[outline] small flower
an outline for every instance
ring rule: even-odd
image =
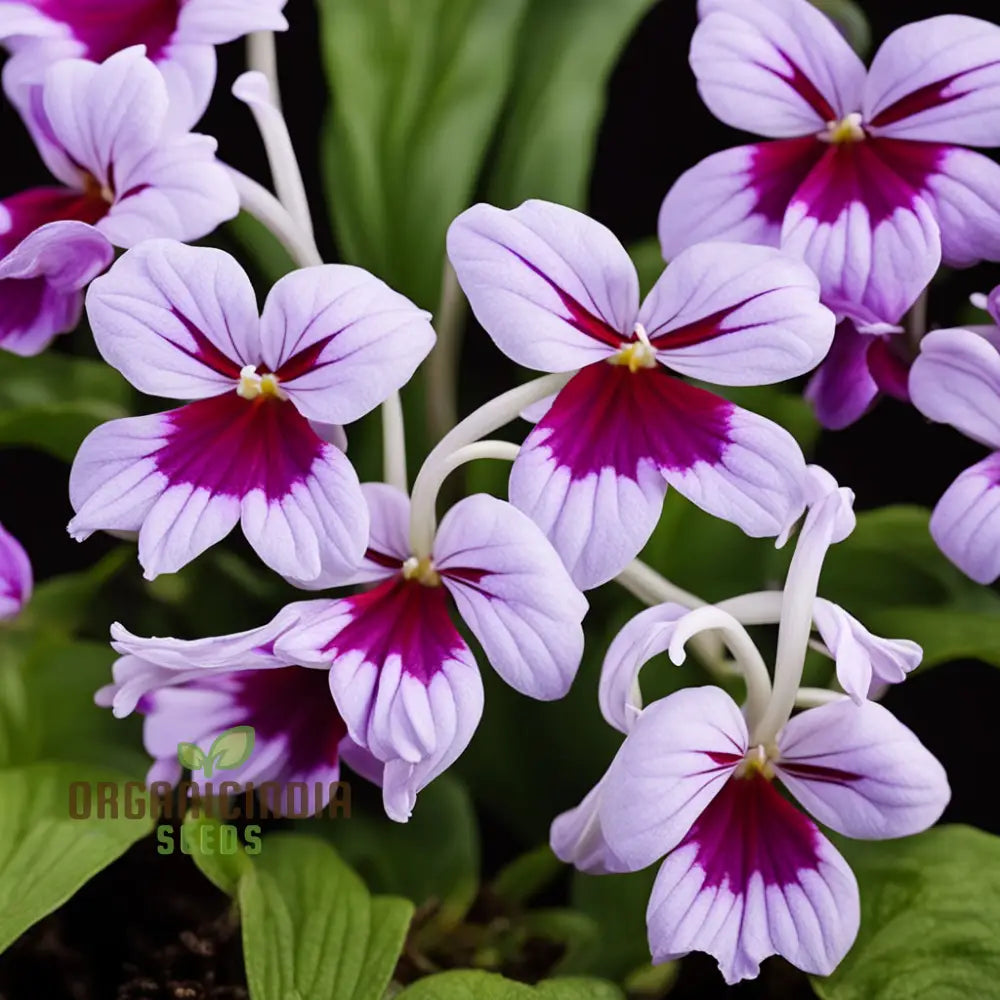
[[[215,158],[216,141],[210,137],[165,130],[168,101],[164,80],[138,48],[111,57],[102,66],[71,58],[49,68],[42,85],[32,88],[21,109],[43,158],[63,187],[36,188],[0,201],[0,346],[20,354],[37,354],[59,333],[72,329],[79,320],[83,302],[82,289],[112,261],[114,245],[127,248],[144,239],[161,236],[185,240],[198,239],[238,212],[238,198],[232,182]]]
[[[143,45],[167,83],[171,99],[171,119],[184,130],[194,125],[206,109],[215,83],[216,60],[214,47],[255,31],[283,31],[288,25],[281,12],[287,0],[142,0],[6,0],[0,3],[0,38],[14,53],[4,74],[8,94],[41,79],[50,65],[70,57],[82,57],[97,63],[134,45]]]
[[[605,227],[570,209],[534,200],[510,212],[479,204],[454,221],[448,236],[449,255],[478,320],[503,351],[520,364],[545,371],[574,373],[527,439],[511,471],[510,498],[545,530],[581,588],[591,588],[615,576],[647,541],[659,517],[668,483],[711,514],[727,519],[754,536],[776,536],[802,512],[805,463],[798,445],[784,429],[676,376],[687,376],[729,385],[763,385],[799,375],[815,367],[831,346],[833,315],[819,303],[817,279],[806,266],[772,249],[720,243],[693,247],[672,263],[640,306],[637,274],[623,247]]]
[[[338,264],[294,271],[275,284],[260,316],[253,287],[236,260],[221,251],[154,239],[126,253],[89,291],[88,313],[97,346],[105,358],[144,393],[194,401],[165,413],[115,420],[96,428],[82,444],[71,471],[70,494],[76,514],[68,529],[80,541],[96,530],[139,532],[139,557],[148,578],[178,569],[229,533],[238,521],[262,561],[286,577],[317,588],[340,578],[364,556],[369,531],[367,511],[354,468],[336,442],[343,443],[343,426],[370,411],[410,378],[435,341],[427,315],[364,270]]]
[[[298,621],[275,641],[275,652],[289,663],[328,667],[331,691],[352,739],[385,765],[382,785],[387,814],[401,822],[410,816],[417,792],[462,754],[478,724],[483,708],[483,685],[474,656],[455,625],[455,610],[481,645],[488,660],[506,682],[527,696],[549,700],[566,694],[584,651],[581,622],[588,605],[537,527],[513,506],[481,493],[462,500],[449,511],[439,527],[430,556],[413,557],[408,538],[409,502],[403,493],[383,484],[365,485],[372,515],[372,533],[367,558],[357,578],[376,585],[355,596],[290,605],[284,612]]]
[[[0,620],[9,620],[17,617],[29,599],[33,588],[33,576],[31,564],[25,550],[17,540],[0,525]]]
[[[707,239],[726,238],[779,246],[809,262],[821,279],[824,301],[842,315],[859,306],[894,324],[929,283],[941,261],[958,266],[1000,257],[1000,166],[964,146],[1000,146],[1000,26],[967,16],[945,15],[908,25],[889,35],[867,70],[832,23],[806,0],[702,0],[690,57],[701,95],[713,113],[729,125],[774,139],[714,154],[682,176],[668,193],[661,210],[659,228],[664,255],[670,260],[684,248]]]
[[[323,808],[329,800],[330,786],[340,780],[340,762],[346,762],[367,777],[372,773],[368,755],[353,743],[329,693],[326,671],[287,665],[273,654],[273,641],[283,625],[279,621],[263,628],[219,639],[192,641],[135,637],[116,624],[112,629],[114,648],[123,656],[114,664],[114,682],[97,693],[95,701],[121,718],[136,709],[144,716],[144,746],[154,759],[146,781],[177,783],[181,776],[178,745],[189,742],[207,748],[217,734],[236,726],[251,726],[254,732],[253,751],[241,766],[210,776],[216,791],[223,780],[241,786],[274,782],[283,787],[292,782],[305,782],[306,807],[313,812]],[[203,789],[208,776],[192,772],[192,782]]]
[[[930,531],[938,546],[963,572],[979,583],[988,584],[1000,577],[1000,387],[1000,287],[989,296],[988,305],[996,326],[933,331],[922,340],[920,354],[914,363],[910,378],[910,391],[915,406],[929,419],[950,424],[967,436],[991,449],[991,454],[962,473],[942,497],[931,516]]]

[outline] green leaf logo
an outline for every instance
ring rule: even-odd
[[[178,744],[178,759],[182,766],[192,771],[203,770],[206,779],[211,777],[215,770],[229,770],[237,768],[247,760],[254,750],[255,734],[253,727],[244,725],[228,729],[217,736],[206,755],[196,744],[188,743]]]

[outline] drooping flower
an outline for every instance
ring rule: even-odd
[[[184,130],[193,126],[207,107],[215,83],[216,60],[214,47],[255,31],[283,31],[288,25],[281,12],[287,0],[64,0],[3,0],[0,4],[0,39],[15,53],[5,72],[5,86],[13,97],[24,87],[41,81],[49,65],[72,56],[99,62],[134,45],[142,45],[165,79],[171,98],[171,120]]]
[[[329,667],[330,688],[352,739],[384,763],[383,792],[387,814],[402,822],[409,817],[418,791],[449,766],[467,746],[482,714],[483,690],[477,662],[454,622],[455,610],[482,647],[488,661],[506,682],[529,697],[547,700],[563,697],[572,682],[584,649],[581,622],[588,606],[540,531],[520,510],[483,493],[462,500],[446,514],[437,532],[430,557],[414,557],[408,540],[409,502],[403,493],[383,484],[365,484],[372,517],[371,543],[358,580],[375,583],[373,588],[349,597],[292,604],[282,613],[296,622],[275,641],[275,652],[289,663]]]
[[[560,858],[596,874],[641,870],[665,855],[646,914],[653,961],[665,962],[697,949],[714,955],[728,983],[755,976],[764,957],[778,953],[807,972],[829,975],[850,948],[859,926],[858,886],[845,860],[812,822],[775,789],[776,777],[816,820],[843,834],[862,839],[894,838],[918,832],[936,821],[950,797],[945,771],[912,733],[881,706],[863,698],[873,672],[898,681],[908,668],[906,644],[875,639],[844,611],[814,597],[826,548],[852,531],[851,492],[836,489],[812,501],[778,605],[780,626],[773,688],[762,658],[741,624],[774,621],[770,595],[753,595],[690,611],[672,603],[650,609],[629,623],[611,646],[602,673],[600,699],[605,718],[627,736],[607,772],[579,806],[557,818],[552,827],[552,847]],[[744,711],[719,687],[687,688],[643,708],[638,672],[651,657],[666,649],[679,665],[685,643],[705,629],[721,634],[747,678],[748,697]],[[843,697],[792,716],[813,619],[837,661],[838,678],[854,680],[856,703]]]
[[[727,124],[774,140],[716,153],[682,176],[669,192],[661,210],[659,229],[664,254],[669,260],[686,247],[706,239],[731,238],[778,246],[805,259],[821,278],[824,301],[842,315],[859,306],[894,324],[926,287],[941,261],[957,267],[1000,257],[1000,166],[965,146],[1000,146],[1000,26],[974,18],[950,14],[907,25],[888,36],[868,71],[833,24],[806,0],[699,0],[701,21],[692,40],[691,61],[702,96],[712,112]]]
[[[280,623],[219,639],[189,641],[137,638],[118,625],[112,626],[113,646],[123,656],[114,664],[114,682],[96,693],[96,703],[122,717],[137,709],[144,717],[144,746],[154,759],[146,782],[166,781],[175,785],[182,776],[177,750],[181,743],[193,743],[206,752],[217,735],[235,726],[251,726],[254,731],[254,750],[242,765],[208,777],[193,770],[191,782],[202,789],[209,780],[217,792],[221,781],[232,782],[241,788],[273,781],[283,790],[291,783],[305,783],[293,796],[280,793],[270,798],[267,805],[284,807],[291,796],[295,806],[315,813],[328,803],[331,788],[340,778],[340,764],[345,761],[365,777],[378,779],[367,754],[353,743],[331,697],[326,671],[287,665],[273,654],[273,642],[282,627]]]
[[[449,255],[478,320],[505,354],[521,364],[548,372],[574,373],[528,437],[512,469],[510,496],[545,530],[581,588],[591,588],[613,577],[644,546],[657,522],[668,483],[711,514],[730,520],[752,536],[778,535],[802,512],[805,465],[800,449],[784,429],[676,376],[688,376],[727,385],[763,385],[812,370],[827,352],[833,335],[833,315],[819,303],[817,278],[802,263],[769,248],[719,243],[693,247],[670,265],[640,307],[637,272],[621,244],[602,225],[568,208],[534,200],[509,213],[486,205],[475,206],[453,222],[448,239]]]
[[[33,588],[33,575],[30,561],[23,546],[0,524],[0,620],[9,620],[17,616],[29,599]]]
[[[915,406],[929,419],[949,424],[990,449],[991,454],[959,475],[936,505],[929,527],[938,546],[959,568],[978,583],[988,584],[1000,577],[1000,287],[991,294],[988,305],[996,326],[933,331],[922,340],[920,353],[913,366],[910,378],[910,391]]]
[[[0,201],[0,346],[20,354],[38,354],[56,334],[72,329],[79,320],[83,302],[82,289],[111,262],[113,244],[125,248],[153,236],[188,240],[199,238],[239,211],[235,187],[215,157],[216,141],[208,136],[166,131],[167,93],[161,76],[137,48],[113,56],[100,66],[72,58],[50,68],[42,85],[34,88],[22,112],[47,166],[64,186],[36,188]]]
[[[359,564],[368,542],[368,514],[354,468],[336,442],[343,443],[343,426],[370,411],[410,378],[435,341],[427,315],[364,270],[344,265],[317,266],[293,272],[274,285],[260,316],[253,287],[238,263],[222,251],[153,239],[126,253],[88,292],[88,313],[98,350],[138,388],[149,395],[194,401],[165,413],[114,420],[97,428],[84,440],[71,470],[70,495],[76,513],[68,530],[81,541],[97,530],[139,532],[139,557],[148,578],[178,569],[229,533],[237,522],[263,561],[282,575],[308,586],[322,586]]]

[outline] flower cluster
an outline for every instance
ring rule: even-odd
[[[473,739],[485,702],[478,656],[519,693],[544,701],[565,696],[584,656],[585,591],[618,579],[650,604],[610,645],[597,694],[604,719],[626,736],[606,774],[578,807],[554,820],[551,843],[559,857],[589,872],[635,871],[663,859],[648,910],[649,939],[657,963],[698,949],[715,955],[728,982],[754,976],[774,952],[813,974],[833,971],[858,932],[859,890],[850,868],[816,823],[856,839],[903,837],[933,825],[950,797],[942,766],[876,699],[921,662],[921,649],[909,640],[876,638],[844,608],[816,596],[825,552],[854,530],[853,495],[807,461],[787,429],[726,399],[725,387],[766,386],[814,373],[806,391],[825,426],[845,427],[887,392],[990,447],[991,455],[961,475],[941,500],[930,526],[939,547],[975,581],[1000,577],[1000,288],[983,300],[994,325],[903,335],[938,267],[1000,259],[1000,166],[966,147],[1000,146],[1000,26],[950,15],[904,27],[887,39],[867,70],[830,21],[805,0],[702,0],[690,58],[705,103],[724,122],[770,139],[713,155],[677,180],[661,206],[660,237],[667,267],[644,299],[628,252],[607,228],[571,208],[536,200],[509,211],[479,203],[457,216],[447,233],[447,258],[480,326],[509,360],[542,374],[484,404],[443,437],[409,481],[399,394],[437,342],[431,315],[363,269],[320,260],[288,131],[263,75],[244,74],[233,92],[253,110],[270,157],[277,197],[217,160],[215,139],[192,132],[214,88],[215,45],[254,31],[283,30],[282,0],[140,0],[123,14],[112,0],[0,1],[0,40],[11,50],[3,85],[58,185],[14,194],[0,202],[0,347],[27,356],[77,325],[84,305],[99,355],[144,395],[180,401],[176,408],[107,422],[86,437],[70,470],[71,535],[81,541],[99,530],[135,538],[146,579],[179,571],[239,526],[260,562],[302,591],[336,591],[279,608],[267,624],[238,634],[194,639],[141,637],[114,623],[115,674],[96,700],[119,716],[142,713],[152,781],[180,781],[177,747],[239,724],[255,728],[256,751],[231,777],[236,783],[306,782],[317,811],[343,763],[381,788],[387,816],[405,823],[421,789],[450,766]],[[704,606],[636,561],[659,521],[668,487],[751,536],[784,542],[802,522],[784,588]],[[271,228],[298,265],[271,288],[261,308],[244,268],[224,251],[190,245],[244,208]],[[730,650],[719,675],[745,678],[745,705],[718,686],[688,688],[644,706],[639,670],[664,650],[678,665],[697,636]],[[512,460],[508,501],[480,493],[456,501],[437,521],[443,481],[467,461]],[[386,481],[361,483],[348,454],[348,426],[382,407]],[[0,527],[1,617],[15,616],[31,592],[31,568],[21,547]],[[801,687],[810,642],[834,659],[838,689]],[[773,672],[744,626],[778,625]],[[489,438],[521,415],[534,424],[520,446]],[[817,822],[782,797],[778,781]]]

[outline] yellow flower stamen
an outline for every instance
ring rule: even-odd
[[[634,340],[607,359],[610,364],[618,366],[627,366],[633,374],[643,369],[652,368],[657,365],[655,351],[642,324],[637,322],[634,333]]]
[[[418,558],[412,555],[403,563],[402,573],[405,580],[415,580],[424,586],[435,587],[441,585],[441,579],[439,574],[436,570],[430,557]]]
[[[247,365],[241,369],[239,382],[236,389],[237,394],[246,400],[253,400],[261,396],[273,397],[283,401],[288,398],[286,393],[280,388],[277,376],[271,373],[258,374],[254,365]]]
[[[855,112],[848,115],[839,121],[835,120],[828,122],[825,131],[820,133],[819,138],[824,141],[833,144],[841,144],[857,142],[865,139],[866,134],[862,124],[863,120],[860,113]]]

